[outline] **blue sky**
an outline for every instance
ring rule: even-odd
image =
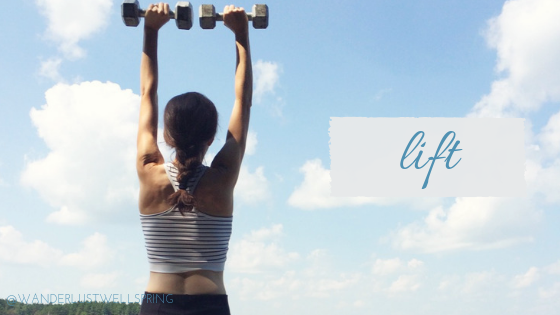
[[[226,269],[226,285],[233,314],[312,314],[560,314],[560,234],[557,227],[560,222],[560,62],[560,4],[557,0],[463,1],[315,1],[270,3],[270,28],[250,31],[255,87],[248,150],[236,191],[234,225]],[[120,1],[21,0],[3,10],[0,56],[0,146],[4,149],[0,157],[0,297],[21,294],[142,294],[147,282],[148,268],[136,203],[138,185],[134,168],[135,135],[139,101],[139,70],[143,28],[127,28],[120,19]],[[529,196],[522,198],[330,198],[329,117],[518,117],[526,119],[526,179]],[[233,101],[234,47],[233,34],[219,23],[215,30],[178,30],[172,21],[160,31],[160,107],[173,96],[187,91],[201,91],[216,103],[221,119],[216,143],[209,149],[208,162],[223,143]],[[214,2],[219,12],[227,2]],[[166,157],[172,153],[161,144]],[[249,9],[253,3],[237,3]]]

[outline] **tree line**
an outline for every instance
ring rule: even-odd
[[[0,299],[0,315],[138,315],[140,310],[140,304],[137,302],[133,303],[115,302],[80,302],[65,304],[28,304],[17,302],[11,302],[8,305],[8,301],[4,299]]]

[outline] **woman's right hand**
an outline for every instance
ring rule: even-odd
[[[171,19],[169,15],[170,9],[168,3],[160,3],[158,4],[150,4],[146,10],[145,17],[145,27],[154,30],[158,30]]]

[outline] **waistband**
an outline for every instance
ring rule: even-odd
[[[178,307],[186,306],[190,305],[194,303],[199,304],[210,304],[218,306],[221,305],[228,306],[228,298],[227,294],[203,294],[199,295],[177,294],[158,293],[144,292],[142,299],[142,304],[173,304]]]

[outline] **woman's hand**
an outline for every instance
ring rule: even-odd
[[[170,11],[169,5],[166,3],[160,3],[158,4],[150,4],[146,10],[145,17],[145,28],[151,29],[156,31],[160,29],[163,25],[167,23],[170,19],[169,13]]]
[[[233,31],[235,35],[244,35],[248,33],[248,18],[246,14],[244,9],[239,7],[235,7],[234,5],[230,5],[224,7],[223,17],[224,23],[227,27]]]

